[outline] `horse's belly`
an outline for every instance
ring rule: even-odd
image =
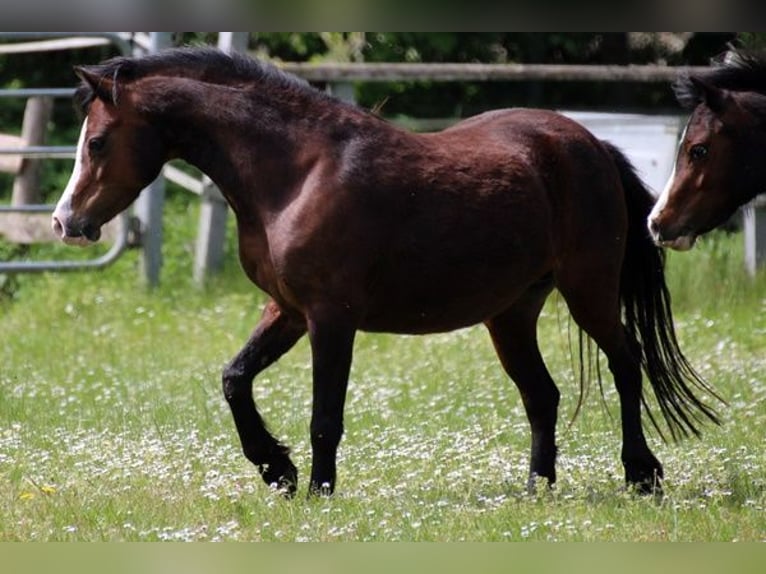
[[[482,319],[478,316],[446,316],[435,314],[430,314],[424,311],[411,314],[400,314],[384,316],[372,316],[365,320],[360,327],[362,331],[378,333],[384,333],[418,335],[449,332],[481,323]]]
[[[469,238],[465,234],[445,235],[442,241],[432,241],[427,248],[402,249],[379,266],[366,282],[369,287],[364,307],[362,330],[417,334],[448,331],[481,323],[505,311],[532,285],[552,271],[554,260],[544,225],[518,236],[512,232],[505,234],[487,231]],[[455,237],[463,241],[455,246]]]
[[[427,288],[422,285],[408,289],[404,286],[378,291],[370,301],[360,327],[364,331],[408,334],[421,334],[451,331],[480,323],[500,313],[509,307],[527,287],[528,283],[510,280],[493,282],[460,279],[456,277],[448,284],[437,280]]]

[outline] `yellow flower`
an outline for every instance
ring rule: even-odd
[[[56,487],[52,485],[42,485],[44,486],[40,487],[41,492],[47,495],[51,495],[56,493]]]
[[[34,498],[36,493],[28,491],[24,491],[19,494],[19,499],[22,500],[30,500]]]

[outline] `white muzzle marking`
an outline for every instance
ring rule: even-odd
[[[86,117],[81,129],[76,152],[74,168],[67,185],[54,210],[52,216],[52,227],[56,235],[66,244],[82,246],[93,243],[83,236],[74,237],[67,235],[67,223],[71,216],[71,200],[82,171],[82,157],[84,144],[85,134],[87,130],[87,119]]]
[[[683,241],[684,237],[671,241],[661,241],[658,229],[653,224],[667,205],[671,189],[672,189],[676,175],[676,166],[681,147],[685,139],[688,126],[688,122],[681,135],[674,160],[671,173],[663,189],[651,211],[647,219],[647,225],[652,239],[657,243],[670,248],[681,250],[689,250],[693,245],[696,238],[692,236]],[[687,242],[689,247],[675,247],[672,245],[679,242],[685,246]]]

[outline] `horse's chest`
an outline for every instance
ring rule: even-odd
[[[239,256],[244,271],[250,280],[267,293],[274,295],[276,288],[276,275],[269,251],[269,246],[263,233],[246,230],[240,230],[239,237]]]
[[[290,282],[285,270],[285,257],[278,245],[272,245],[269,234],[245,229],[240,231],[239,238],[239,249],[240,259],[243,269],[250,280],[262,290],[268,294],[283,308],[301,309],[302,305],[299,299],[289,286]]]

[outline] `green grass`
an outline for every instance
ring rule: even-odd
[[[135,272],[136,253],[130,252],[113,267],[99,272],[18,277],[5,283],[0,311],[0,540],[278,540],[282,541],[417,540],[766,540],[766,277],[751,280],[743,274],[740,236],[713,235],[692,252],[669,256],[669,273],[681,343],[691,361],[728,401],[722,428],[707,428],[703,439],[665,445],[651,434],[651,445],[666,467],[666,496],[661,500],[633,496],[623,490],[617,398],[607,375],[604,401],[594,383],[579,418],[567,429],[577,401],[577,384],[568,345],[568,316],[559,299],[552,298],[539,325],[543,352],[563,395],[559,430],[559,481],[555,489],[532,497],[524,492],[530,436],[518,393],[502,372],[482,327],[427,337],[358,335],[346,409],[346,434],[340,448],[338,493],[331,499],[307,500],[305,496],[309,467],[310,355],[305,341],[256,380],[254,395],[273,432],[291,446],[302,477],[297,498],[287,502],[268,490],[242,454],[220,387],[220,369],[242,344],[256,322],[264,299],[242,276],[231,252],[224,272],[203,290],[194,288],[190,278],[196,207],[192,202],[171,195],[166,220],[165,272],[162,285],[151,293],[140,286]],[[66,256],[73,250],[47,246],[39,256]]]

